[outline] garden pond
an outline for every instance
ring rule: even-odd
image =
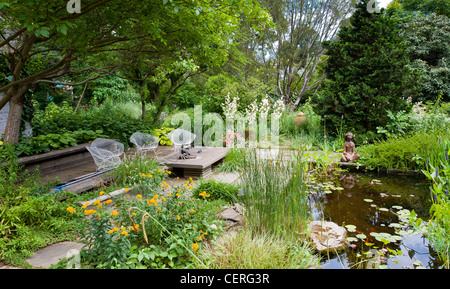
[[[428,220],[431,203],[429,182],[425,178],[397,175],[385,175],[374,173],[344,173],[339,176],[339,182],[334,183],[330,182],[318,185],[312,185],[310,199],[313,219],[331,221],[347,229],[347,238],[349,245],[341,251],[328,254],[322,254],[320,268],[327,269],[356,268],[389,268],[393,269],[410,268],[423,268],[434,269],[441,268],[443,264],[437,256],[430,243],[423,234],[412,231],[412,227],[401,216],[414,210],[418,217],[424,220]]]

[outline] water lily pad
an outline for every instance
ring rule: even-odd
[[[353,237],[348,237],[346,238],[348,242],[356,242],[359,240],[357,238]]]
[[[396,228],[401,228],[401,225],[397,223],[391,223],[387,226],[391,227]]]
[[[364,240],[368,237],[366,235],[361,233],[362,234],[357,234],[356,237],[362,240]]]
[[[345,228],[348,228],[346,229],[350,232],[355,232],[356,230],[356,226],[352,225],[346,225]]]
[[[336,187],[332,189],[339,190],[344,190],[344,188],[342,187]]]
[[[386,212],[390,210],[386,208],[379,208],[378,210],[382,211],[386,211]]]
[[[404,207],[401,206],[396,205],[392,206],[393,209],[397,209],[400,210]]]
[[[373,202],[373,200],[371,199],[364,199],[365,202]]]

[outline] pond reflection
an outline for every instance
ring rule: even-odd
[[[399,235],[399,230],[406,231],[411,228],[398,217],[399,210],[414,210],[419,218],[428,220],[430,205],[429,184],[426,179],[407,176],[391,175],[346,173],[340,175],[337,182],[328,189],[318,186],[312,186],[310,195],[311,217],[315,220],[322,219],[333,222],[341,226],[352,225],[357,228],[353,232],[349,232],[348,236],[359,237],[344,250],[333,256],[324,256],[321,264],[321,268],[366,268],[371,266],[393,268],[413,268],[421,266],[427,268],[438,268],[442,265],[429,242],[422,234],[408,235]]]

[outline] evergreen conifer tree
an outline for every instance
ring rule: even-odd
[[[367,8],[368,0],[362,0],[356,4],[356,10],[350,19],[350,25],[341,28],[337,40],[323,43],[327,49],[328,61],[325,69],[327,78],[322,90],[317,96],[316,107],[321,115],[326,116],[327,133],[337,132],[342,125],[342,134],[352,130],[358,138],[368,132],[376,132],[377,126],[384,126],[389,122],[388,111],[411,110],[406,98],[417,93],[416,74],[407,66],[409,62],[407,46],[400,36],[398,25],[394,19],[385,16],[384,9],[379,13],[370,13]]]

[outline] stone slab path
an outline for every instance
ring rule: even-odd
[[[37,251],[31,256],[26,260],[31,266],[38,268],[49,268],[51,265],[56,264],[62,259],[68,256],[67,254],[73,249],[80,251],[84,244],[75,242],[66,241],[64,242],[58,243],[48,246]]]

